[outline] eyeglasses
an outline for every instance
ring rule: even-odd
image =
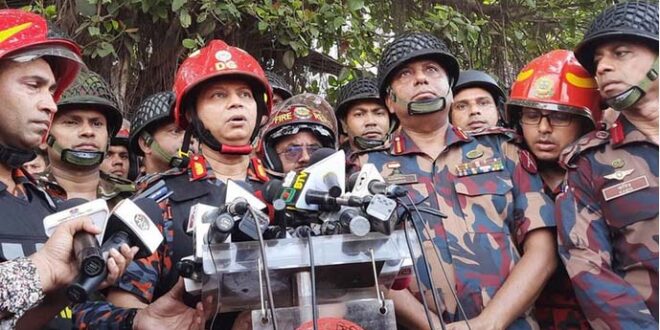
[[[303,154],[303,150],[306,150],[307,154],[310,155],[316,151],[322,148],[322,146],[314,144],[315,145],[292,145],[287,147],[284,151],[278,152],[278,155],[284,155],[288,161],[297,161],[301,158]]]
[[[548,114],[544,114],[540,111],[532,110],[528,110],[526,109],[522,111],[522,115],[520,121],[522,124],[531,125],[539,125],[542,119],[542,118],[546,118],[553,127],[564,127],[570,125],[573,119],[573,115],[569,113],[557,111],[552,111]]]

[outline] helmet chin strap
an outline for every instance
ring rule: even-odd
[[[0,144],[0,162],[6,165],[12,169],[16,169],[22,166],[23,164],[32,160],[36,157],[36,153],[32,150],[26,150],[20,149],[13,147]]]
[[[60,155],[61,160],[66,163],[69,164],[82,167],[88,167],[99,166],[102,162],[105,156],[105,152],[97,151],[81,151],[70,149],[66,149],[57,143],[55,139],[52,135],[49,135],[47,139],[47,143],[56,153]]]
[[[642,98],[650,88],[653,82],[658,79],[659,65],[657,56],[652,66],[648,71],[643,79],[637,84],[632,86],[625,91],[613,97],[606,99],[607,104],[613,109],[617,111],[622,111],[632,106]]]
[[[447,104],[446,98],[449,94],[451,92],[451,88],[449,88],[444,96],[440,96],[435,98],[422,100],[418,101],[404,100],[397,97],[395,93],[389,88],[389,96],[394,102],[400,106],[407,108],[409,116],[430,114],[444,110]]]
[[[253,149],[252,145],[250,144],[239,146],[231,146],[222,144],[213,136],[209,130],[205,128],[203,124],[198,118],[194,117],[192,121],[193,126],[199,138],[202,143],[208,146],[213,150],[218,152],[222,154],[237,155],[249,155],[252,153]]]
[[[362,150],[366,150],[379,147],[383,145],[384,145],[385,141],[380,139],[369,139],[358,136],[355,136],[353,139],[354,144],[360,149]]]

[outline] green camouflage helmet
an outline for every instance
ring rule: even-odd
[[[58,105],[58,111],[83,107],[96,109],[102,112],[106,116],[109,136],[115,136],[121,127],[122,123],[122,116],[117,99],[107,83],[101,76],[94,72],[89,70],[82,70],[72,85],[62,95]]]

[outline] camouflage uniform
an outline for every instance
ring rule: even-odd
[[[441,221],[438,217],[425,217],[425,222],[434,235],[424,242],[434,274],[434,282],[440,289],[445,311],[441,314],[446,323],[462,320],[461,314],[457,312],[456,303],[450,292],[447,282],[455,289],[469,319],[478,316],[507,278],[511,270],[519,260],[526,234],[536,229],[554,226],[553,203],[542,191],[542,181],[536,173],[536,166],[532,158],[509,141],[513,138],[511,131],[500,128],[491,128],[480,131],[471,136],[456,127],[449,127],[445,135],[446,146],[437,159],[432,160],[417,147],[404,131],[394,134],[389,152],[382,151],[369,153],[361,157],[361,163],[373,163],[389,183],[405,185],[410,193],[414,202],[443,212],[449,217]],[[523,329],[538,327],[529,310],[511,323],[510,328]],[[430,245],[431,241],[438,247],[449,278],[445,281],[439,267],[437,258]],[[424,279],[425,286],[430,287],[428,279]]]
[[[535,310],[534,315],[542,329],[589,329],[591,328],[578,302],[568,274],[564,265],[560,263],[546,284],[535,303]],[[544,184],[544,191],[552,200],[556,200],[557,195],[561,192],[561,186],[553,189]],[[553,231],[556,237],[556,229]]]
[[[205,170],[195,174],[193,170],[173,169],[152,178],[146,184],[145,189],[150,185],[155,183],[162,179],[173,194],[165,201],[160,204],[164,214],[164,221],[161,228],[164,235],[165,241],[154,254],[146,258],[137,260],[131,263],[115,287],[133,294],[146,303],[151,303],[166,293],[175,285],[179,275],[173,266],[183,257],[193,254],[193,244],[192,237],[185,233],[183,225],[188,218],[192,206],[198,203],[202,203],[210,205],[220,205],[224,203],[224,183],[213,176],[213,172],[209,167]],[[74,323],[76,328],[80,329],[117,328],[134,309],[117,307],[107,302],[98,302],[81,304],[74,306]],[[257,197],[261,197],[260,185],[268,180],[259,160],[252,158],[246,181],[256,192]],[[201,156],[193,156],[191,161],[190,168],[197,168],[196,164],[200,164]]]
[[[110,209],[123,199],[130,197],[136,190],[133,182],[129,180],[101,172],[100,173],[100,183],[97,190],[97,198],[105,199]],[[68,199],[66,191],[57,183],[56,178],[52,175],[50,167],[43,172],[38,174],[36,180],[38,185],[44,189],[55,199],[60,202]]]
[[[579,301],[591,325],[596,328],[658,328],[658,145],[645,136],[624,118],[620,118],[609,131],[602,130],[591,133],[582,138],[562,155],[562,162],[567,168],[567,186],[557,200],[557,208],[559,251],[570,276]]]

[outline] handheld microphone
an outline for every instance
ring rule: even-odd
[[[225,212],[221,212],[219,210],[208,212],[203,216],[203,222],[211,224],[206,235],[205,242],[208,244],[216,244],[225,242],[232,232],[234,228],[235,222],[233,216]]]
[[[44,220],[44,227],[49,237],[59,224],[84,216],[90,217],[96,226],[104,230],[107,222],[106,219],[108,212],[106,203],[103,199],[98,199],[91,202],[81,198],[73,198],[62,202],[58,206],[59,212],[48,216]],[[105,261],[103,258],[99,242],[101,236],[97,237],[85,231],[79,231],[74,235],[73,248],[80,271],[88,276],[95,276],[102,272],[105,267]]]
[[[129,199],[121,200],[114,209],[108,221],[104,235],[104,241],[101,250],[105,264],[112,248],[119,249],[120,245],[138,246],[139,250],[135,257],[137,259],[146,257],[154,253],[163,241],[163,235],[151,219],[162,219],[162,211],[156,202],[152,199],[144,198],[134,202]],[[87,276],[83,273],[69,286],[66,293],[68,298],[73,302],[79,303],[88,300],[90,295],[107,276],[107,266],[100,273],[94,276]]]

